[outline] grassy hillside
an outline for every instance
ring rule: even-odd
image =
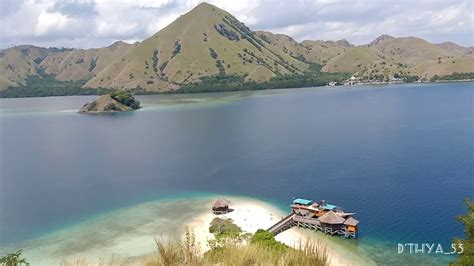
[[[153,91],[177,90],[179,85],[197,81],[202,77],[220,75],[233,75],[244,76],[246,81],[264,82],[273,77],[283,75],[300,74],[309,68],[309,65],[288,55],[277,48],[267,44],[258,36],[230,14],[209,4],[202,3],[154,35],[133,47],[124,55],[100,72],[85,85],[89,87],[135,88],[140,87]]]
[[[23,52],[19,51],[16,49],[8,49],[0,52],[0,90],[5,88],[9,86],[20,86],[26,84],[26,80],[28,76],[35,76],[42,71],[38,64],[34,60],[30,58]]]
[[[281,34],[274,34],[270,32],[258,31],[255,33],[266,42],[276,47],[285,53],[299,60],[310,63],[314,63],[324,65],[331,59],[343,53],[353,46],[345,40],[333,41],[316,41],[306,40],[300,43],[296,42],[294,39],[287,35]]]
[[[465,47],[452,42],[444,42],[442,43],[436,44],[436,45],[450,54],[454,56],[460,57],[465,56],[469,56],[474,54],[474,48],[472,47]]]
[[[120,259],[116,259],[112,258],[107,265],[148,265],[152,266],[165,265],[267,265],[307,265],[318,266],[329,265],[329,260],[325,247],[309,241],[301,242],[299,246],[295,248],[289,247],[275,239],[274,235],[264,230],[259,230],[254,234],[241,234],[240,229],[230,222],[232,232],[225,228],[221,228],[222,233],[213,232],[211,225],[210,231],[215,235],[216,239],[209,241],[210,250],[202,254],[192,232],[187,231],[183,240],[179,241],[155,239],[157,249],[155,253],[150,255],[139,257]],[[61,265],[70,266],[77,266],[96,265],[96,262],[87,260],[83,258],[72,261],[64,261]],[[237,230],[232,230],[235,226]]]
[[[454,46],[450,44],[441,45],[436,45],[415,37],[408,37],[396,38],[386,35],[382,35],[367,45],[355,47],[350,47],[341,54],[330,59],[321,71],[328,72],[346,72],[353,73],[364,80],[377,80],[379,81],[388,80],[395,77],[418,77],[415,79],[421,79],[428,80],[435,75],[449,75],[455,72],[460,72],[465,73],[474,72],[474,57],[469,53],[469,49],[458,45]]]
[[[202,3],[152,36],[139,43],[129,44],[118,42],[106,47],[94,49],[43,48],[27,45],[18,46],[0,51],[0,91],[9,89],[0,95],[17,96],[51,95],[76,93],[87,94],[87,89],[97,93],[103,88],[132,90],[142,93],[217,91],[324,85],[332,81],[338,81],[354,75],[364,81],[386,81],[396,78],[413,81],[430,79],[435,76],[446,76],[455,73],[474,73],[474,51],[472,47],[464,47],[450,42],[434,44],[415,37],[397,38],[383,34],[367,45],[354,46],[344,39],[337,41],[306,40],[299,43],[289,36],[262,31],[254,32],[227,12],[207,3]]]
[[[9,87],[17,87],[26,85],[29,76],[38,76],[44,73],[44,69],[40,65],[48,56],[67,51],[69,49],[49,48],[45,48],[28,45],[19,45],[11,48],[0,50],[0,91],[4,90]]]
[[[273,46],[294,58],[295,58],[301,61],[312,63],[320,63],[318,56],[302,45],[289,36],[284,34],[274,34],[270,32],[262,31],[257,31],[256,34],[263,40],[267,43]]]
[[[64,81],[72,80],[73,81],[90,79],[97,73],[98,73],[114,61],[121,55],[125,53],[132,45],[119,41],[107,47],[96,49],[89,49],[85,50],[81,49],[76,49],[64,52],[51,54],[44,59],[40,64],[46,74],[55,76],[57,80]]]
[[[338,55],[330,59],[322,69],[322,71],[327,72],[343,72],[354,73],[359,71],[371,63],[381,59],[377,52],[369,48],[363,47],[353,47]]]

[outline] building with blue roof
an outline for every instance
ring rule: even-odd
[[[312,205],[313,203],[313,201],[311,200],[299,198],[293,200],[293,204],[306,205]]]

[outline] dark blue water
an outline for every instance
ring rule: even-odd
[[[361,229],[361,236],[354,245],[363,245],[366,253],[378,262],[386,262],[385,256],[393,255],[395,264],[406,256],[396,256],[398,242],[440,243],[448,249],[452,236],[462,236],[462,225],[455,221],[455,216],[466,212],[463,197],[474,197],[474,174],[473,83],[386,86],[382,87],[305,89],[278,91],[176,96],[164,95],[140,97],[148,108],[139,112],[110,115],[80,115],[73,112],[57,112],[66,109],[77,109],[91,97],[60,97],[28,99],[0,99],[0,243],[5,245],[45,231],[86,219],[94,214],[175,193],[190,192],[226,193],[264,198],[285,206],[295,196],[327,200],[357,214]],[[194,104],[184,103],[184,99],[206,99],[205,103]],[[437,256],[436,260],[446,262],[450,256]],[[407,259],[420,259],[414,255]]]

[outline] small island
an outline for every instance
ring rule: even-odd
[[[121,112],[132,111],[140,108],[140,102],[134,98],[130,91],[120,91],[110,94],[102,95],[97,99],[82,106],[78,113],[104,113]]]

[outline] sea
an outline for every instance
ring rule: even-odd
[[[445,264],[456,258],[450,243],[454,237],[463,237],[463,225],[455,219],[468,211],[463,198],[474,198],[474,82],[450,83],[346,86],[212,93],[137,96],[144,108],[133,112],[94,115],[77,113],[79,108],[96,96],[82,96],[0,99],[0,252],[22,247],[22,243],[101,217],[113,216],[115,212],[149,202],[179,200],[206,195],[230,195],[250,197],[266,201],[289,213],[289,205],[294,197],[322,200],[341,207],[347,212],[356,212],[360,230],[358,239],[330,238],[378,264],[395,265]],[[424,244],[436,245],[430,253],[426,247],[420,251]],[[132,219],[141,219],[149,214],[141,212]],[[443,248],[443,254],[434,252],[439,245]]]

